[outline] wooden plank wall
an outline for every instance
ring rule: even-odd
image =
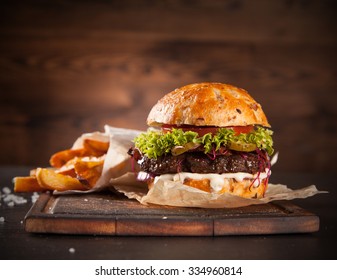
[[[70,147],[74,140],[83,133],[103,129],[104,124],[129,128],[146,129],[145,121],[149,110],[161,96],[177,87],[194,82],[215,81],[230,83],[247,89],[262,105],[275,132],[275,148],[280,151],[279,161],[273,170],[295,172],[336,172],[337,143],[336,138],[337,72],[336,1],[302,0],[252,1],[244,0],[212,1],[203,0],[191,1],[180,0],[154,1],[129,0],[125,1],[65,1],[2,1],[0,13],[0,165],[48,165],[49,156],[56,151]]]

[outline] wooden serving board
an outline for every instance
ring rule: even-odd
[[[314,232],[319,230],[319,217],[289,202],[281,202],[230,209],[213,209],[185,208],[153,205],[145,206],[136,201],[111,193],[103,193],[55,196],[44,192],[32,207],[25,217],[25,231],[35,233],[82,234],[123,236],[213,236],[294,233]]]

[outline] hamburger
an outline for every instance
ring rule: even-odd
[[[189,188],[196,188],[205,192],[221,194],[227,193],[246,198],[262,198],[268,186],[268,180],[271,174],[270,158],[274,151],[273,148],[272,131],[260,104],[255,101],[246,90],[228,84],[218,83],[196,83],[181,87],[167,94],[158,101],[151,110],[147,119],[147,123],[150,128],[145,132],[137,136],[134,140],[134,146],[128,152],[138,167],[138,179],[146,182],[150,188],[159,180],[168,180],[183,184]]]

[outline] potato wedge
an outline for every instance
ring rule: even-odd
[[[42,188],[49,190],[65,191],[66,190],[86,190],[89,188],[83,184],[76,178],[67,175],[59,174],[55,171],[50,169],[42,168],[38,168],[36,172],[36,177],[38,182]]]
[[[77,162],[78,158],[79,157],[73,157],[75,158],[71,159],[65,164],[62,167],[58,168],[55,169],[55,172],[61,174],[70,176],[76,178],[77,176],[76,172],[75,171],[75,163]]]
[[[46,189],[42,188],[38,182],[36,177],[34,176],[28,176],[26,177],[16,177],[13,179],[14,183],[14,191],[17,192],[40,192],[45,190]]]
[[[35,176],[36,172],[36,167],[35,169],[31,169],[29,173],[29,176]]]
[[[97,156],[101,156],[107,153],[107,151],[109,147],[109,142],[103,142],[91,139],[85,139],[83,143],[83,148],[79,149],[69,149],[58,152],[52,155],[49,162],[52,167],[60,168],[64,165],[70,160],[76,157]]]
[[[66,190],[87,190],[94,186],[101,175],[103,167],[105,154],[107,153],[109,146],[109,142],[104,142],[91,139],[85,139],[83,142],[83,148],[75,149],[69,149],[57,152],[50,157],[50,162],[51,168],[37,168],[30,171],[30,176],[24,177],[18,177],[14,178],[14,190],[17,192],[29,192],[49,190],[65,191]]]
[[[74,166],[75,171],[78,177],[87,181],[90,186],[93,187],[96,183],[97,181],[100,177],[102,172],[104,161],[104,159],[96,158],[92,159],[88,158],[82,158],[77,160]]]
[[[87,150],[83,148],[84,149],[73,149],[75,150],[70,149],[61,151],[56,153],[51,156],[50,161],[49,161],[51,166],[58,168],[59,168],[66,164],[67,162],[75,157],[81,157],[89,155]]]
[[[106,153],[107,153],[109,146],[109,142],[103,142],[91,139],[86,139],[83,141],[83,145],[84,149],[90,153],[90,154],[87,155],[96,156],[100,156]]]
[[[69,168],[65,169],[62,168],[55,171],[56,173],[69,176],[75,178],[77,177],[76,170],[75,172],[74,166],[73,168]]]

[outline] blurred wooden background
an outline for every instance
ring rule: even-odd
[[[336,172],[337,144],[336,138],[337,122],[337,73],[336,1],[302,0],[253,1],[243,0],[212,1],[204,0],[190,1],[186,0],[148,1],[135,0],[119,1],[65,1],[2,1],[0,12],[0,153],[1,165],[22,165],[43,166],[48,165],[49,156],[59,150],[69,148],[77,137],[85,132],[103,130],[104,124],[121,127],[146,129],[145,120],[150,109],[159,98],[169,91],[186,84],[205,81],[215,81],[233,84],[248,90],[257,101],[262,104],[275,133],[275,147],[280,153],[279,161],[274,170],[294,172]]]

